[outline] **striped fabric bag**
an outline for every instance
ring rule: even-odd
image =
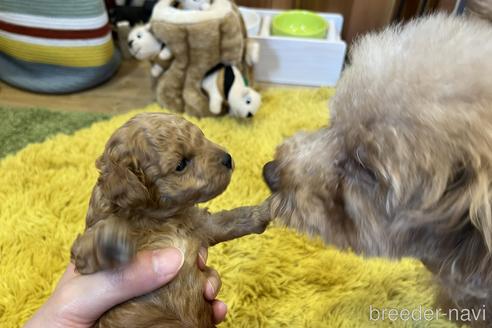
[[[63,93],[74,92],[94,86],[103,82],[113,75],[119,66],[120,60],[119,53],[114,49],[108,17],[103,0],[0,0],[0,79],[9,84],[36,92],[51,93]]]

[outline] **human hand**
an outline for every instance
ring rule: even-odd
[[[88,275],[81,275],[76,272],[73,264],[69,264],[53,293],[47,301],[24,326],[25,328],[75,327],[73,328],[91,327],[104,312],[117,305],[130,299],[152,291],[171,281],[179,271],[183,263],[183,253],[174,247],[155,251],[143,251],[137,254],[134,260],[122,269],[103,271]],[[218,273],[213,269],[206,267],[207,251],[204,247],[199,252],[198,267],[207,274],[207,280],[203,295],[213,305],[214,320],[218,323],[225,319],[227,308],[224,303],[215,299],[220,289],[221,283]]]

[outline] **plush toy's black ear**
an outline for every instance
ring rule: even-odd
[[[224,66],[224,94],[226,99],[228,99],[229,95],[230,92],[235,80],[235,77],[234,72],[232,66]]]

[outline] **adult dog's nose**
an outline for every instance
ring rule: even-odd
[[[229,169],[232,169],[233,163],[231,155],[228,153],[226,153],[223,158],[221,163],[226,167]]]
[[[272,192],[277,192],[280,186],[280,179],[278,169],[278,163],[275,161],[271,161],[267,163],[266,163],[263,168],[263,177],[266,183]]]

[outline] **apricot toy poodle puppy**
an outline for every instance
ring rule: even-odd
[[[269,223],[269,209],[264,206],[239,208],[214,214],[196,206],[221,194],[229,184],[234,165],[231,157],[224,149],[208,140],[199,128],[180,117],[161,113],[145,113],[135,116],[116,131],[107,142],[103,155],[95,163],[101,173],[93,190],[86,219],[86,231],[76,239],[72,248],[72,260],[81,274],[88,274],[101,270],[116,268],[130,261],[137,251],[174,247],[183,251],[185,260],[182,268],[175,279],[165,286],[145,296],[136,298],[120,305],[107,312],[97,323],[96,327],[204,327],[214,327],[211,304],[203,298],[204,273],[197,266],[198,251],[201,246],[205,247],[253,233],[262,233]]]

